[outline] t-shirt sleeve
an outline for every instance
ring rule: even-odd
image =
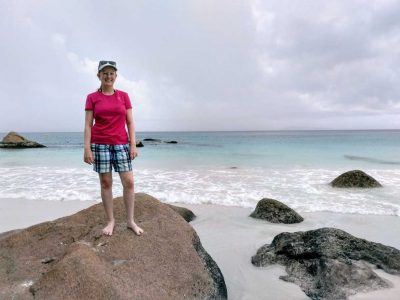
[[[125,97],[125,105],[126,109],[128,109],[132,108],[131,102],[128,94],[126,92],[124,99]]]
[[[93,110],[93,102],[91,96],[90,98],[88,94],[86,101],[85,108],[85,110]]]

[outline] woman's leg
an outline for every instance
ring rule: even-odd
[[[113,206],[112,183],[112,175],[111,171],[106,173],[99,173],[100,182],[101,188],[101,196],[106,215],[107,219],[107,226],[103,229],[103,233],[107,235],[112,235],[115,223],[113,212]]]
[[[138,226],[137,225],[134,221],[134,202],[135,198],[134,189],[134,185],[133,172],[131,171],[127,171],[125,172],[119,172],[119,176],[120,176],[123,187],[123,197],[126,210],[127,222],[127,226],[134,231],[137,235],[141,235],[143,233],[143,229]]]

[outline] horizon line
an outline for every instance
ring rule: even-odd
[[[183,131],[185,130],[161,131],[135,131],[135,133],[150,133],[173,132],[282,132],[305,131],[399,131],[400,128],[393,128],[391,129],[279,129],[257,130],[189,130]],[[29,133],[83,133],[83,131],[0,131],[0,133],[16,132]]]

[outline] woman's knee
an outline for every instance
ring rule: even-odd
[[[106,176],[101,176],[100,179],[100,184],[102,189],[111,189],[112,185],[112,177]]]
[[[132,179],[130,178],[128,179],[126,179],[122,182],[124,190],[125,189],[134,189],[134,181],[132,177]]]

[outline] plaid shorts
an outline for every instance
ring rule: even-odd
[[[113,167],[115,172],[119,172],[132,171],[132,165],[129,152],[130,152],[130,144],[113,145],[101,144],[96,144],[92,143],[91,148],[94,158],[93,168],[95,172],[102,173],[111,172]]]

